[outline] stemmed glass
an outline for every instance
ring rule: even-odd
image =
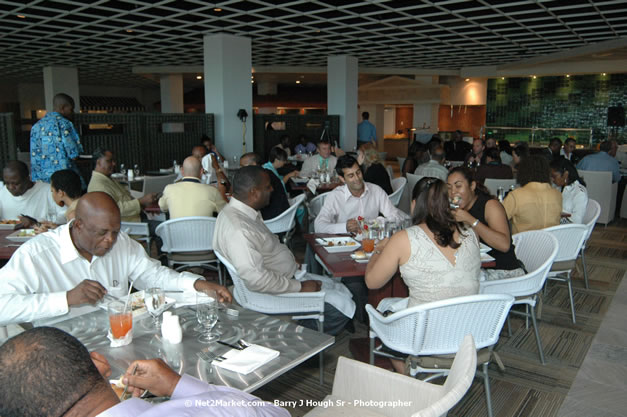
[[[140,170],[138,165],[136,163],[134,166],[134,173],[135,177],[138,177],[140,173]]]
[[[127,172],[126,168],[124,164],[121,164],[120,167],[120,171],[121,175],[126,176]]]
[[[153,319],[153,326],[158,329],[160,325],[159,321],[159,317],[163,311],[163,308],[165,304],[165,297],[163,289],[154,287],[149,289],[145,290],[144,295],[144,300],[147,310]]]
[[[202,325],[202,332],[198,339],[201,343],[210,343],[219,340],[219,335],[212,330],[218,320],[218,298],[216,292],[213,290],[205,290],[202,292],[196,292],[196,313],[198,322]]]

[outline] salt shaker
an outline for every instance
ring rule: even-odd
[[[179,318],[177,315],[174,315],[170,312],[163,312],[163,319],[161,331],[163,338],[171,344],[178,344],[182,342],[182,329],[180,325]]]

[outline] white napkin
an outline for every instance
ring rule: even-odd
[[[110,341],[110,347],[120,347],[125,346],[131,343],[133,338],[132,335],[132,327],[123,338],[119,339],[115,339],[112,334],[110,329],[108,330],[107,337]]]
[[[167,298],[171,297],[176,303],[177,307],[192,305],[196,305],[196,290],[186,291],[179,293],[165,291],[167,294]]]
[[[315,195],[317,191],[317,187],[321,184],[320,183],[318,180],[314,179],[310,179],[307,183],[307,188]]]
[[[281,352],[261,346],[253,344],[242,350],[233,349],[223,355],[227,359],[219,362],[214,360],[215,365],[222,368],[245,375],[247,375],[263,365],[269,362],[280,355]]]

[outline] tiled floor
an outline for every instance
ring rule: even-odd
[[[582,365],[558,413],[558,417],[584,416],[607,417],[627,416],[627,322],[624,317],[627,310],[627,280],[624,276]]]

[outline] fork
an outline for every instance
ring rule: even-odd
[[[214,354],[210,352],[199,351],[198,353],[197,351],[197,356],[202,360],[210,363],[214,361],[214,360],[219,362],[225,360],[224,356],[219,356]]]

